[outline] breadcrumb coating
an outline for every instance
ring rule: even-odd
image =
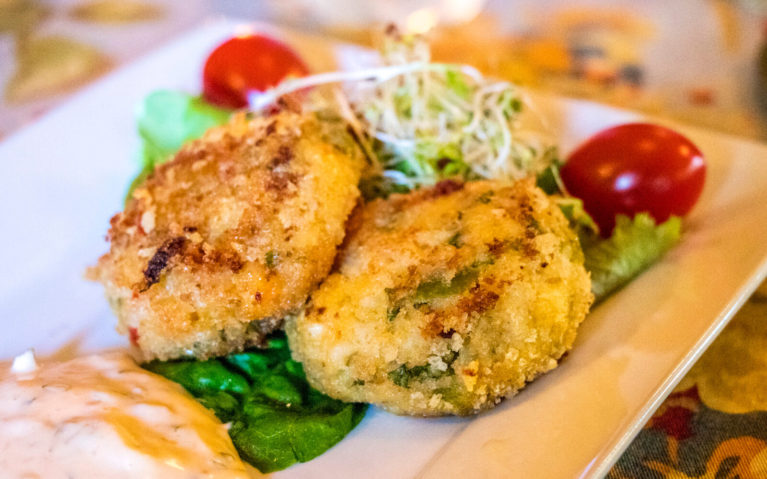
[[[593,299],[580,245],[559,208],[529,180],[510,184],[493,181],[461,182],[447,180],[430,189],[371,202],[355,212],[334,272],[323,282],[301,314],[287,320],[286,329],[294,357],[302,362],[310,383],[328,395],[346,401],[373,403],[397,414],[421,415],[470,414],[489,408],[521,389],[527,382],[556,367],[563,354],[569,350]]]
[[[89,273],[104,285],[110,303],[119,321],[118,330],[130,337],[146,359],[168,359],[186,356],[202,358],[229,353],[260,342],[265,335],[281,325],[283,317],[301,308],[312,290],[328,273],[343,237],[346,220],[360,197],[357,186],[364,163],[363,155],[342,124],[320,120],[314,115],[285,111],[269,117],[250,119],[244,114],[236,115],[229,124],[209,131],[203,137],[184,146],[171,161],[160,166],[133,194],[124,211],[112,217],[108,238],[112,247]]]

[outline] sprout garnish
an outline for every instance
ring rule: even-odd
[[[519,88],[508,82],[488,79],[475,69],[465,65],[431,62],[428,46],[423,38],[418,36],[403,36],[391,31],[386,37],[381,50],[383,66],[346,72],[342,71],[322,73],[307,77],[291,79],[264,93],[255,93],[250,97],[252,110],[262,110],[283,95],[318,85],[342,84],[350,101],[340,109],[360,137],[364,149],[373,154],[384,192],[404,191],[435,183],[443,178],[458,177],[471,180],[485,178],[513,180],[536,176],[551,166],[556,158],[556,148],[538,131],[526,130],[521,125],[521,116],[528,103]]]

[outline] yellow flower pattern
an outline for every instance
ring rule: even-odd
[[[719,444],[707,462],[705,470],[702,475],[689,475],[673,466],[654,461],[648,463],[649,468],[660,473],[666,479],[764,479],[767,475],[767,445],[765,441],[750,437],[739,437],[727,440]],[[737,457],[737,461],[731,460]]]
[[[163,10],[157,6],[153,4],[130,0],[98,0],[77,5],[70,10],[70,15],[77,20],[91,22],[110,24],[118,24],[154,20],[163,16]]]
[[[683,380],[678,389],[687,389],[696,384],[702,400],[708,407],[733,414],[767,410],[767,283],[764,283],[743,307],[732,321]]]
[[[657,411],[611,472],[609,479],[642,479],[648,477],[670,479],[767,479],[767,281],[758,289],[669,397]]]
[[[5,87],[5,98],[8,103],[20,103],[67,91],[81,86],[109,69],[110,63],[107,58],[96,49],[88,45],[61,36],[46,36],[48,37],[26,39],[17,46],[17,70]]]
[[[89,82],[110,69],[112,61],[95,46],[61,35],[39,35],[40,27],[52,13],[52,7],[35,0],[0,0],[0,34],[10,34],[14,38],[16,69],[4,87],[4,98],[7,103],[13,105],[41,99],[73,90]],[[152,4],[133,0],[98,0],[72,6],[68,12],[70,17],[82,22],[117,24],[155,20],[163,15],[163,9]]]

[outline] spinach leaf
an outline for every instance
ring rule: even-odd
[[[246,394],[250,389],[246,380],[241,376],[228,370],[222,363],[214,359],[205,361],[152,362],[144,365],[145,368],[180,384],[194,395],[199,396],[224,392],[239,395]]]
[[[239,402],[233,395],[223,392],[216,392],[196,397],[198,401],[207,408],[213,410],[218,418],[223,422],[230,422],[237,418],[238,412],[240,408]]]
[[[283,469],[297,462],[305,462],[323,453],[345,437],[363,418],[367,409],[367,404],[349,404],[331,398],[314,389],[308,384],[301,364],[292,360],[284,333],[278,333],[269,339],[265,348],[232,354],[223,358],[205,361],[192,361],[153,362],[143,365],[149,370],[181,384],[205,406],[213,410],[219,419],[231,423],[229,433],[242,458],[263,472],[271,472]]]
[[[346,404],[315,392],[304,395],[302,404],[282,404],[269,401],[265,396],[254,395],[247,398],[244,407],[244,414],[231,426],[230,433],[234,443],[243,458],[263,472],[270,472],[282,469],[296,462],[305,462],[318,456],[338,442],[361,421],[368,406],[363,404]]]

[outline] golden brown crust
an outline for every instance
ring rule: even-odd
[[[212,129],[201,139],[185,145],[171,161],[158,167],[142,186],[135,191],[124,212],[113,216],[108,236],[112,249],[100,259],[94,275],[102,282],[119,320],[119,331],[129,332],[147,358],[167,359],[191,354],[201,358],[227,353],[261,340],[283,317],[301,307],[312,288],[326,275],[344,235],[344,225],[359,196],[357,185],[363,165],[362,156],[341,125],[323,123],[314,116],[285,112],[270,117],[251,120],[240,114],[224,127]]]
[[[579,243],[560,210],[531,182],[518,182],[513,185],[491,181],[469,182],[445,181],[432,188],[375,201],[356,211],[336,268],[313,295],[304,313],[286,322],[292,353],[302,362],[311,384],[332,396],[347,401],[373,402],[395,413],[425,415],[468,414],[492,407],[502,398],[513,394],[536,376],[555,367],[558,359],[572,346],[577,328],[591,304],[590,282]]]

